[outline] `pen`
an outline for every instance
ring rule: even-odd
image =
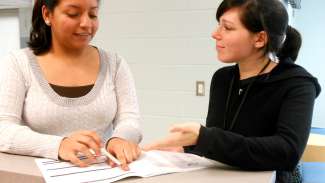
[[[103,148],[100,149],[101,153],[102,154],[109,158],[111,160],[116,164],[120,166],[121,164],[122,163],[111,154],[108,152]]]

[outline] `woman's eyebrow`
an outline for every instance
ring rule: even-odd
[[[68,8],[81,9],[81,7],[77,5],[72,4],[68,4],[67,6]],[[98,9],[98,6],[94,6],[89,9]]]

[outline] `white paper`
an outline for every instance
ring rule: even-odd
[[[150,151],[148,152],[143,152],[140,158],[129,165],[130,171],[124,171],[117,167],[113,168],[105,163],[106,157],[102,156],[97,158],[97,163],[85,168],[77,167],[67,162],[57,161],[49,159],[37,159],[35,160],[44,177],[46,182],[51,183],[96,183],[102,182],[109,183],[128,177],[134,176],[143,177],[147,177],[170,173],[191,171],[215,166],[216,162],[202,157],[191,154],[162,151]]]

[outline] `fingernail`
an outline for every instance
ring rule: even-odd
[[[129,169],[129,167],[128,166],[124,166],[122,169],[126,171],[130,170]]]

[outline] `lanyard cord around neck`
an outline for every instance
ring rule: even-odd
[[[230,125],[228,129],[229,130],[230,130],[234,127],[236,120],[243,105],[247,97],[249,91],[251,87],[257,79],[257,75],[258,76],[265,71],[265,70],[269,65],[271,61],[272,60],[268,60],[267,64],[265,64],[265,65],[256,76],[248,85],[243,97],[241,100],[239,105],[232,120],[231,121]],[[235,77],[235,74],[232,78],[228,92],[228,94],[226,102],[226,109],[224,118],[224,122],[223,126],[225,130],[226,128],[227,119],[230,108],[230,101],[232,93],[234,83],[236,75]]]

